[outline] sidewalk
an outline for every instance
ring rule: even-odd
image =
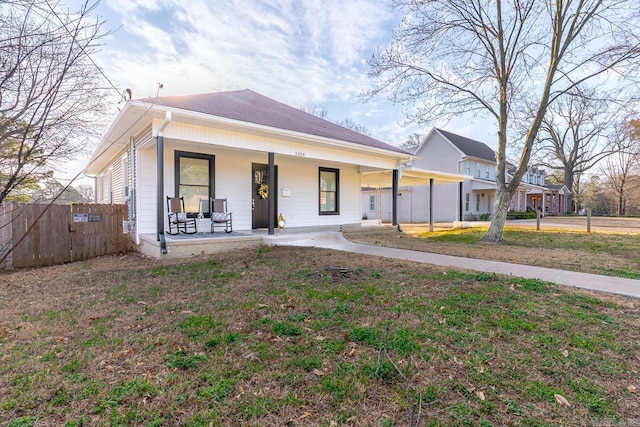
[[[532,278],[567,286],[627,296],[640,299],[640,280],[598,275],[501,262],[459,257],[400,249],[352,243],[344,238],[341,232],[325,231],[313,233],[302,233],[298,235],[284,235],[280,237],[269,239],[268,244],[293,246],[305,246],[339,250],[357,253],[411,261],[498,274],[509,275],[527,278]]]

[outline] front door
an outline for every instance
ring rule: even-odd
[[[270,197],[276,197],[276,206],[275,210],[277,213],[277,167],[275,168],[276,174],[275,180],[276,184],[274,189],[268,188],[268,165],[253,163],[252,168],[252,229],[263,228],[268,228],[269,224],[268,215],[268,201]]]

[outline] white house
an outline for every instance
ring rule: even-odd
[[[264,228],[272,235],[278,214],[283,213],[288,228],[361,223],[361,187],[373,182],[397,188],[401,179],[401,167],[412,160],[410,153],[301,111],[249,90],[131,100],[126,103],[108,130],[84,171],[86,175],[95,177],[97,203],[129,203],[130,234],[137,245],[143,235],[158,240],[162,253],[166,252],[165,231],[168,225],[166,196],[184,196],[187,211],[194,215],[205,210],[200,203],[210,197],[227,198],[229,211],[233,211],[233,230]],[[268,196],[264,198],[257,193],[261,186],[268,189]]]

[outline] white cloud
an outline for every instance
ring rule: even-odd
[[[390,33],[390,11],[378,0],[356,0],[348,2],[333,0],[232,1],[211,3],[205,0],[146,0],[142,1],[110,0],[107,4],[121,20],[123,27],[116,35],[115,53],[108,45],[104,56],[106,72],[113,72],[119,85],[133,88],[135,96],[155,91],[155,85],[161,81],[165,86],[164,95],[193,93],[221,90],[250,88],[292,105],[354,100],[363,88],[369,85],[363,60],[375,49],[379,40]]]

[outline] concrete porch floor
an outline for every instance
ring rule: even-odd
[[[329,232],[340,232],[340,227],[336,225],[331,226],[303,227],[276,229],[274,235],[268,235],[268,229],[243,230],[226,233],[220,230],[214,233],[202,232],[191,234],[165,235],[168,253],[161,254],[160,243],[154,234],[145,234],[140,236],[140,245],[138,245],[137,250],[147,256],[158,259],[186,258],[198,255],[208,254],[249,247],[256,247],[262,245],[285,245],[289,242],[312,239],[317,235]],[[381,230],[396,230],[390,225],[362,226],[358,224],[345,224],[343,230],[367,230],[372,229]]]

